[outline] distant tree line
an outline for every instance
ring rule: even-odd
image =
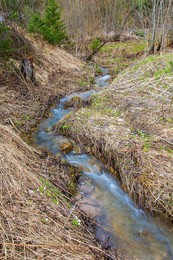
[[[16,44],[18,41],[18,37],[17,26],[25,28],[30,32],[40,35],[43,39],[52,44],[60,44],[64,41],[67,41],[68,39],[64,23],[61,18],[61,14],[62,10],[57,1],[55,0],[47,0],[49,1],[41,0],[1,0],[0,5],[0,52],[1,56],[6,57],[16,52],[17,48],[21,50],[22,47],[20,43],[16,49]]]
[[[169,32],[172,38],[173,20],[173,0],[72,0],[59,0],[58,2],[63,6],[65,23],[69,33],[76,43],[76,48],[80,49],[87,39],[88,38],[112,37],[114,35],[116,40],[116,36],[125,32],[131,31],[145,37],[147,30],[150,48],[148,52],[153,53],[157,50],[165,49],[167,42],[167,36]]]
[[[52,44],[60,44],[70,38],[76,48],[76,53],[80,52],[87,42],[89,41],[91,46],[96,49],[107,40],[117,40],[119,36],[125,32],[132,32],[142,36],[148,35],[147,39],[149,42],[149,53],[153,53],[166,47],[168,33],[172,38],[173,16],[173,0],[72,0],[1,0],[0,5],[0,11],[4,13],[6,17],[6,23],[17,24],[28,29],[31,32],[36,33]]]

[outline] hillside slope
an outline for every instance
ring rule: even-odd
[[[48,110],[51,105],[58,102],[60,97],[64,96],[69,93],[90,88],[89,84],[84,87],[81,81],[86,80],[90,74],[84,72],[82,62],[58,47],[52,47],[31,37],[23,32],[19,32],[18,37],[27,45],[26,52],[20,53],[19,57],[13,56],[9,61],[1,60],[0,65],[0,88],[1,92],[0,103],[0,194],[1,201],[0,212],[0,259],[77,259],[105,259],[107,253],[103,251],[85,225],[70,198],[72,190],[75,185],[75,177],[78,173],[68,166],[60,162],[58,158],[52,157],[47,153],[36,150],[27,145],[21,138],[27,133],[26,138],[28,138],[28,133],[33,131]],[[20,73],[20,66],[21,58],[29,56],[27,55],[32,55],[34,59],[34,67],[36,79],[36,85],[29,82],[25,82]],[[76,216],[80,217],[81,225],[76,224]]]
[[[106,162],[110,171],[120,179],[122,187],[133,197],[136,203],[147,210],[160,213],[173,218],[173,177],[172,173],[173,169],[173,96],[173,85],[172,81],[173,73],[173,68],[172,64],[173,54],[170,53],[162,56],[150,56],[142,59],[137,63],[122,72],[114,81],[110,87],[97,94],[92,97],[90,106],[79,110],[67,116],[58,126],[63,132],[63,124],[68,126],[66,133],[73,136],[76,139],[85,147],[89,147],[92,153]]]
[[[86,73],[83,68],[84,64],[79,60],[59,47],[53,46],[53,47],[41,41],[34,38],[20,29],[17,33],[15,30],[16,39],[17,37],[21,43],[21,51],[17,57],[15,53],[9,61],[1,60],[0,65],[0,81],[1,85],[0,88],[1,92],[0,105],[0,122],[4,124],[12,124],[19,131],[25,132],[28,131],[37,124],[47,108],[54,103],[58,102],[58,98],[75,91],[89,88],[89,84],[84,86],[80,83],[89,78],[89,73]],[[33,83],[24,80],[20,72],[21,62],[22,58],[25,58],[29,56],[33,56],[35,77],[36,79],[36,84],[31,84]]]
[[[81,226],[73,225],[73,221],[78,214],[74,208],[71,208],[71,202],[63,194],[60,189],[49,182],[47,178],[52,171],[53,165],[49,166],[48,162],[40,158],[39,152],[33,149],[23,142],[21,138],[17,135],[8,127],[0,125],[0,194],[1,200],[0,213],[1,217],[0,226],[0,259],[60,259],[98,259],[98,256],[101,260],[104,253],[94,241],[94,237],[87,230],[83,222]],[[62,174],[66,174],[60,166],[56,165],[56,178],[60,179]]]

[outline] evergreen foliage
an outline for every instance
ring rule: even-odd
[[[39,14],[34,14],[29,22],[28,29],[29,32],[37,33],[42,35],[45,40],[52,44],[57,44],[62,42],[62,41],[67,39],[67,34],[66,34],[64,22],[61,19],[61,9],[55,0],[49,0],[43,16],[42,18]]]
[[[98,39],[93,39],[89,46],[89,47],[92,51],[97,50],[97,48],[101,45],[101,41],[97,38]]]
[[[25,27],[32,14],[35,12],[34,10],[38,9],[38,3],[39,1],[39,6],[42,6],[42,0],[41,1],[41,2],[38,0],[1,0],[0,3],[0,8],[6,15],[7,18],[8,16],[9,21],[14,21],[22,27]]]
[[[6,57],[11,53],[13,52],[13,48],[12,47],[13,41],[10,35],[10,31],[8,27],[3,23],[0,23],[0,40],[1,38],[0,43],[0,56],[5,58]]]

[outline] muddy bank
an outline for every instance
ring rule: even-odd
[[[89,151],[105,161],[109,167],[111,172],[117,176],[120,180],[123,188],[134,200],[140,206],[153,213],[159,213],[163,216],[167,216],[172,219],[173,215],[173,200],[172,196],[173,184],[172,174],[173,166],[173,162],[172,149],[173,145],[171,137],[173,135],[172,128],[172,112],[171,93],[172,85],[170,75],[163,75],[158,79],[155,78],[155,73],[162,70],[156,64],[161,64],[159,58],[156,58],[154,69],[152,59],[146,58],[149,59],[150,67],[147,60],[142,61],[142,64],[135,65],[118,77],[115,83],[108,89],[99,94],[93,96],[90,106],[79,110],[68,115],[58,124],[57,129],[69,136],[71,136],[80,143],[85,150]],[[165,79],[167,82],[167,87],[163,86]],[[169,67],[169,60],[165,60],[168,65]]]

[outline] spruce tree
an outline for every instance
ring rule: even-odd
[[[58,4],[55,0],[49,0],[46,8],[43,17],[37,14],[34,14],[31,20],[30,20],[28,28],[29,32],[32,32],[41,34],[45,40],[52,44],[56,44],[60,43],[64,40],[67,39],[67,36],[64,23],[61,18],[61,13],[62,11]]]

